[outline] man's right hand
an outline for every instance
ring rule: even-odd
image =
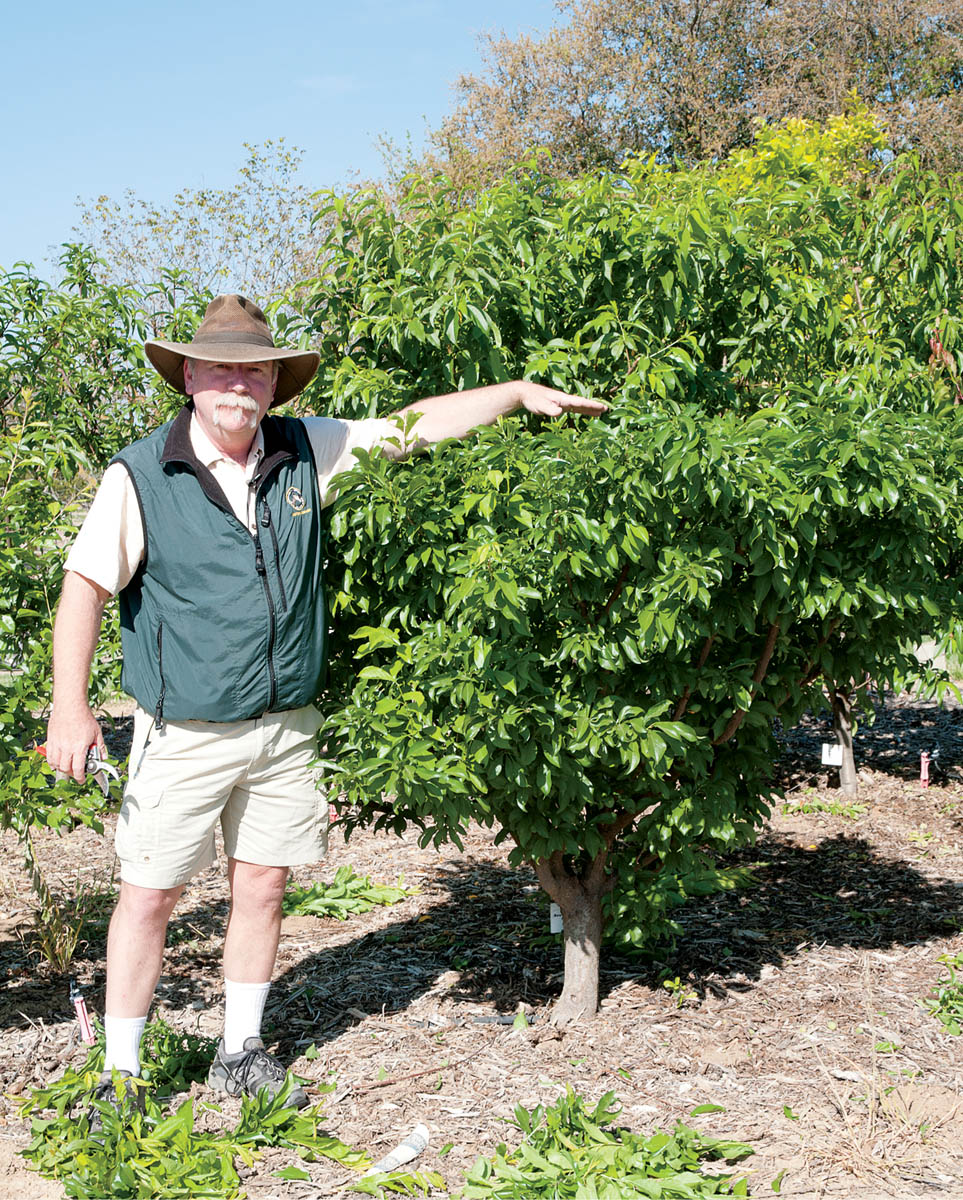
[[[97,584],[74,571],[65,572],[63,591],[54,626],[53,641],[53,704],[48,724],[47,759],[50,767],[81,783],[85,780],[87,751],[93,745],[102,757],[106,756],[103,735],[86,699],[91,664],[100,628],[105,604],[111,594]]]
[[[102,730],[87,704],[62,711],[55,705],[48,722],[46,757],[49,766],[66,777],[70,777],[81,783],[85,782],[87,753],[90,747],[95,747],[100,758],[106,757],[106,748]]]

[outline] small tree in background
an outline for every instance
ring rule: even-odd
[[[181,279],[202,295],[236,290],[265,303],[316,271],[315,259],[324,232],[313,224],[315,206],[312,191],[296,180],[303,152],[280,139],[256,145],[244,144],[247,156],[233,185],[225,188],[182,188],[168,206],[149,202],[128,191],[120,201],[103,195],[92,201],[78,201],[81,213],[76,232],[109,266],[109,279],[137,287],[151,308],[150,298],[162,281]]]
[[[44,282],[24,265],[0,274],[0,671],[0,827],[13,826],[29,849],[29,828],[35,825],[64,826],[75,818],[92,821],[96,806],[72,784],[52,785],[32,747],[43,739],[51,689],[51,624],[61,588],[65,553],[99,476],[117,449],[151,430],[182,402],[161,385],[143,357],[142,343],[150,327],[144,296],[133,288],[104,283],[105,265],[82,246],[67,246],[61,260],[62,280],[57,286]],[[93,667],[90,692],[94,703],[103,702],[117,689],[121,648],[115,608],[110,609]],[[160,283],[153,290],[153,299],[162,298],[169,309],[152,317],[161,335],[174,336],[195,326],[198,307],[185,304],[171,311],[171,296]]]

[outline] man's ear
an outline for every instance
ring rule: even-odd
[[[192,366],[188,358],[185,357],[183,364],[183,369],[185,388],[186,395],[193,395],[193,373]]]

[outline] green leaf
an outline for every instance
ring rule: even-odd
[[[291,1165],[271,1173],[277,1178],[288,1181],[308,1181],[311,1177],[309,1173],[301,1168]]]

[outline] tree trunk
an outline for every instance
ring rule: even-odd
[[[858,790],[858,780],[855,763],[852,732],[851,703],[849,694],[834,688],[832,694],[833,726],[838,745],[842,746],[842,763],[839,768],[839,786],[841,791],[847,794],[855,794]]]
[[[585,878],[580,878],[565,870],[560,855],[536,863],[536,871],[543,888],[561,909],[564,925],[564,983],[561,995],[554,1005],[551,1018],[552,1024],[561,1025],[595,1016],[598,1008],[599,992],[599,969],[603,922],[601,904],[602,896],[611,886],[604,874],[604,851],[589,870]]]

